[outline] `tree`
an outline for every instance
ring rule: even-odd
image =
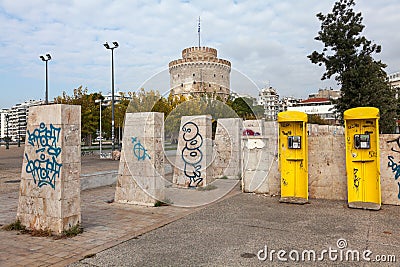
[[[253,107],[252,100],[248,98],[244,98],[238,97],[240,98],[236,98],[231,104],[229,101],[227,103],[231,105],[231,108],[235,111],[238,116],[244,119],[257,119],[256,115],[254,113]]]
[[[68,96],[64,91],[62,96],[55,97],[55,103],[60,103],[74,105],[81,105],[81,133],[83,140],[84,138],[85,145],[91,145],[93,135],[96,134],[99,124],[99,109],[97,104],[95,104],[95,100],[103,98],[101,94],[96,93],[88,94],[88,88],[83,89],[81,86],[73,90],[73,96]]]
[[[341,88],[341,97],[335,102],[335,107],[342,117],[345,110],[356,107],[369,106],[380,108],[380,131],[386,133],[393,132],[396,114],[395,93],[388,83],[386,73],[383,69],[387,66],[380,61],[373,60],[372,54],[381,52],[381,46],[373,43],[360,34],[365,27],[362,23],[363,19],[361,13],[355,13],[352,7],[355,5],[354,0],[338,0],[334,5],[332,12],[326,15],[320,13],[316,15],[321,22],[321,29],[315,39],[324,43],[324,47],[321,53],[315,51],[307,57],[311,60],[311,62],[320,66],[325,65],[326,70],[321,79],[330,79],[333,75]]]

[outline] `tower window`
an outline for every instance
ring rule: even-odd
[[[183,83],[181,83],[181,87],[183,87]]]
[[[214,74],[214,77],[216,77],[216,74]]]
[[[193,84],[196,84],[196,81],[193,81]]]
[[[211,84],[209,84],[209,87],[211,87]]]
[[[193,77],[195,77],[195,73],[193,73]]]

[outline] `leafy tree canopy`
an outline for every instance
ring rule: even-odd
[[[324,45],[322,52],[313,51],[308,57],[311,62],[320,66],[324,65],[326,70],[321,79],[329,79],[333,76],[341,87],[341,96],[335,104],[337,110],[342,116],[344,111],[351,108],[367,106],[376,107],[380,109],[380,127],[381,131],[386,133],[393,132],[396,113],[395,92],[390,87],[387,81],[387,76],[384,70],[386,65],[380,61],[374,60],[373,55],[381,52],[381,46],[373,43],[361,34],[365,26],[362,23],[363,18],[361,13],[357,13],[352,9],[355,4],[354,0],[338,0],[334,5],[331,13],[324,15],[321,13],[317,14],[317,18],[321,21],[321,28],[314,40],[321,41]]]

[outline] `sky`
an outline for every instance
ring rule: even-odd
[[[148,90],[155,89],[165,94],[169,88],[168,63],[181,57],[181,51],[185,48],[198,45],[198,18],[201,17],[201,46],[217,48],[219,57],[232,62],[231,91],[257,96],[259,89],[268,86],[275,88],[280,96],[306,97],[320,88],[339,88],[334,80],[320,81],[324,68],[311,63],[307,56],[315,50],[322,51],[323,44],[314,40],[320,28],[320,23],[316,17],[319,12],[326,14],[332,10],[335,0],[250,0],[246,1],[234,0],[165,1],[161,0],[83,0],[30,0],[0,0],[0,77],[1,83],[0,108],[7,108],[27,100],[45,98],[45,63],[38,57],[50,52],[52,59],[48,62],[49,100],[65,93],[72,95],[73,89],[82,86],[90,92],[110,93],[111,87],[111,51],[102,46],[106,42],[118,41],[119,47],[114,50],[115,82],[115,91],[135,91],[142,87]],[[396,0],[366,1],[356,0],[355,10],[362,13],[366,27],[362,34],[382,47],[382,52],[374,57],[387,64],[386,73],[400,72],[400,37],[398,33],[400,1]]]

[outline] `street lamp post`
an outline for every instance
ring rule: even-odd
[[[95,99],[95,103],[100,103],[99,108],[100,106],[100,120],[99,118],[100,122],[99,125],[100,139],[99,143],[100,147],[100,158],[102,158],[102,108],[101,110],[102,105],[102,101],[101,99],[97,99],[96,101]]]
[[[111,99],[112,107],[112,125],[111,129],[112,131],[111,135],[112,141],[112,151],[116,150],[115,149],[115,141],[114,116],[114,58],[113,53],[114,49],[118,47],[119,46],[118,42],[114,41],[113,43],[112,41],[113,46],[111,46],[106,42],[104,45],[105,48],[111,50],[111,64],[112,74],[111,72],[112,80],[112,101]]]
[[[45,57],[41,55],[40,57],[46,64],[45,63],[46,67],[46,86],[45,99],[45,103],[47,106],[48,102],[48,61],[51,60],[51,56],[50,54],[46,54],[46,59]]]

